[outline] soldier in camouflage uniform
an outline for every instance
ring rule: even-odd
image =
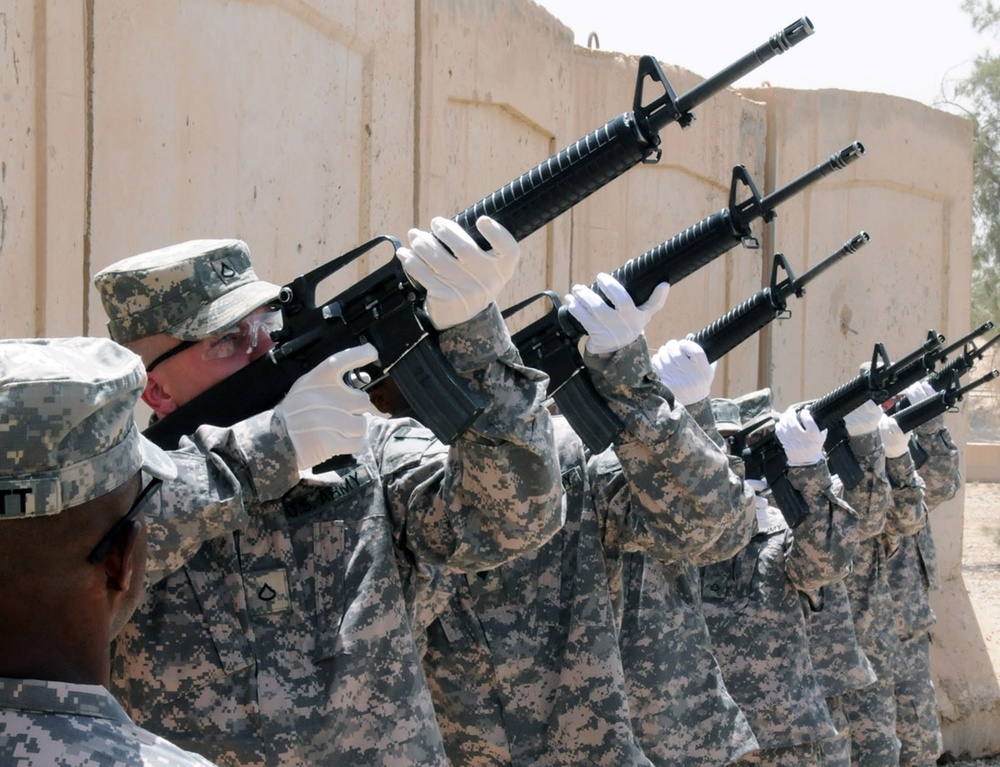
[[[787,478],[802,496],[808,511],[793,532],[770,500],[763,480],[746,481],[758,490],[755,526],[748,544],[731,559],[702,567],[703,608],[712,640],[729,691],[745,714],[761,748],[742,757],[735,764],[785,766],[819,765],[821,741],[836,732],[812,666],[806,621],[800,601],[822,586],[843,578],[850,566],[850,555],[856,542],[855,512],[836,495],[822,452],[824,433],[819,431],[807,410],[787,409],[773,426],[788,459]],[[769,389],[747,395],[742,420],[747,422],[762,412],[771,412]],[[730,404],[725,401],[712,401],[716,408]]]
[[[519,247],[506,231],[488,219],[479,219],[480,231],[495,247],[486,253],[453,222],[435,218],[431,232],[410,230],[410,247],[397,253],[409,275],[425,288],[427,313],[439,331],[442,351],[486,408],[471,428],[449,447],[413,420],[369,417],[358,412],[343,380],[344,367],[360,367],[373,358],[369,349],[324,364],[298,381],[289,394],[297,402],[229,429],[202,427],[180,446],[191,453],[191,471],[206,471],[198,456],[208,452],[207,476],[163,505],[171,512],[157,541],[168,574],[156,585],[115,647],[113,680],[133,715],[226,766],[448,764],[409,621],[408,602],[423,567],[446,564],[462,571],[479,571],[499,564],[547,540],[560,526],[561,491],[550,417],[544,406],[545,376],[522,366],[492,298],[514,269]],[[167,402],[173,375],[187,376],[214,345],[220,331],[274,297],[253,275],[245,244],[228,241],[181,246],[138,256],[102,271],[96,278],[115,338],[143,345],[146,361],[175,349],[183,338],[196,342],[149,373],[160,393],[147,386],[147,402]],[[308,471],[331,446],[354,457],[323,474]],[[329,418],[344,426],[340,438],[313,440],[312,434]],[[182,509],[196,509],[203,527],[183,525],[183,540],[176,534]]]
[[[896,732],[901,742],[900,767],[929,767],[936,764],[943,746],[930,665],[930,630],[936,621],[928,596],[929,589],[938,587],[933,540],[930,533],[928,511],[954,496],[961,482],[957,449],[940,415],[915,428],[911,435],[904,435],[892,418],[884,417],[880,429],[887,457],[887,472],[893,487],[893,504],[903,512],[897,515],[912,524],[898,532],[895,551],[887,560],[888,578],[893,597],[896,626],[900,641],[900,658],[895,677],[897,711]],[[937,394],[927,380],[912,384],[903,394],[912,405]],[[921,460],[919,467],[914,461],[914,454]],[[911,454],[911,440],[915,447]]]
[[[0,758],[4,767],[211,767],[210,763],[135,725],[109,693],[109,640],[130,617],[141,595],[146,554],[144,508],[161,481],[177,475],[170,458],[140,435],[132,417],[146,380],[140,358],[107,339],[66,338],[0,341],[0,408],[6,422],[0,436],[0,552]],[[143,489],[143,474],[151,478]]]
[[[606,564],[621,559],[621,550],[650,551],[669,558],[688,548],[701,548],[717,534],[711,531],[742,501],[740,481],[730,474],[726,458],[665,389],[651,369],[642,329],[666,296],[666,285],[657,289],[645,306],[636,308],[622,287],[605,274],[597,277],[613,308],[584,286],[577,286],[565,304],[589,333],[584,357],[596,385],[625,426],[614,447],[625,456],[620,465],[612,449],[597,458],[602,468],[588,477],[584,446],[563,417],[555,418],[565,496],[564,528],[540,550],[489,572],[443,578],[449,603],[430,617],[424,662],[449,755],[455,767],[499,765],[608,765],[650,765],[633,739]],[[621,464],[629,465],[644,490],[630,499]],[[615,485],[607,494],[596,491],[591,482]]]
[[[845,417],[851,450],[864,472],[863,479],[853,488],[845,488],[845,500],[859,513],[861,540],[852,570],[846,580],[858,640],[877,677],[875,683],[842,694],[843,709],[850,723],[852,764],[864,767],[895,767],[899,757],[899,741],[895,733],[896,710],[893,680],[899,649],[887,576],[883,533],[891,504],[891,489],[886,471],[885,455],[879,432],[882,410],[877,404],[867,401]]]
[[[746,718],[728,691],[713,650],[703,612],[698,565],[730,558],[746,544],[754,513],[753,492],[745,485],[735,513],[719,519],[715,530],[722,533],[706,547],[702,537],[697,545],[661,558],[642,551],[627,551],[621,562],[623,597],[619,617],[619,644],[625,671],[634,731],[647,757],[657,766],[708,767],[726,764],[759,747]],[[652,357],[653,369],[675,398],[718,445],[723,446],[708,397],[715,370],[700,347],[690,340],[669,340]],[[630,503],[633,493],[621,492],[622,479],[610,474],[611,484],[599,474],[594,483],[603,490],[619,488],[619,492],[610,494],[612,501]],[[743,478],[742,457],[728,456],[734,484]]]

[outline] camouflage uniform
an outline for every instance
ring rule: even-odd
[[[701,568],[703,608],[711,637],[728,689],[745,714],[761,748],[734,762],[738,764],[797,765],[819,765],[820,742],[836,733],[811,662],[806,621],[802,606],[804,595],[843,578],[850,567],[851,554],[856,544],[856,513],[835,494],[826,464],[822,461],[814,465],[788,468],[788,479],[802,495],[810,511],[793,533],[777,509],[769,504],[769,494],[759,498],[755,533],[746,546],[730,559]],[[743,417],[746,422],[753,416],[749,410]]]
[[[140,357],[106,339],[68,338],[0,340],[0,408],[6,421],[0,435],[0,452],[6,457],[0,469],[0,524],[25,525],[24,519],[58,514],[67,508],[82,514],[83,504],[96,501],[134,479],[139,471],[160,480],[176,477],[176,469],[167,456],[140,435],[132,414],[147,381]],[[212,767],[210,762],[136,726],[102,685],[50,680],[0,678],[0,764],[10,767]],[[101,627],[89,613],[81,621],[68,611],[57,616],[69,633],[48,639],[81,645],[81,631],[103,643],[110,625]],[[75,658],[60,654],[56,668],[77,662],[74,672],[81,679],[93,674]],[[4,638],[29,630],[3,615]],[[108,622],[127,619],[127,614],[111,615]],[[19,663],[15,658],[3,657],[4,666]],[[68,579],[86,578],[73,569]],[[105,578],[104,565],[91,561]],[[55,562],[66,552],[53,551]],[[91,648],[105,653],[106,645]],[[46,662],[43,654],[33,662]],[[37,594],[42,605],[46,595]]]
[[[901,651],[895,682],[897,709],[897,734],[901,742],[900,766],[921,767],[935,765],[943,747],[930,666],[930,630],[936,620],[928,598],[928,591],[937,586],[933,541],[924,512],[953,497],[961,482],[958,463],[958,450],[951,439],[942,417],[938,416],[914,430],[911,436],[927,454],[916,476],[911,454],[887,461],[887,470],[893,485],[895,506],[913,509],[920,522],[916,530],[904,531],[896,551],[886,562],[894,600],[896,627],[900,637]],[[919,497],[908,488],[920,486]]]
[[[666,561],[638,552],[625,553],[622,572],[624,606],[618,612],[621,626],[619,640],[626,676],[634,731],[647,756],[654,764],[696,767],[726,764],[759,747],[747,719],[728,691],[712,646],[702,607],[699,564],[729,558],[746,544],[753,517],[753,493],[746,487],[742,496],[733,488],[734,509],[743,509],[738,518],[728,515],[717,527],[722,534],[709,546],[685,559]],[[711,438],[721,444],[708,398],[686,406],[689,413]],[[734,477],[742,479],[742,459],[728,457]]]
[[[444,610],[432,608],[424,662],[452,765],[650,765],[633,740],[609,585],[609,566],[619,573],[623,550],[672,552],[713,539],[710,528],[732,511],[734,491],[740,500],[741,483],[732,481],[725,457],[679,405],[671,406],[668,393],[651,370],[645,341],[641,339],[611,354],[586,357],[596,383],[626,427],[618,446],[641,471],[658,503],[632,505],[628,486],[613,449],[587,464],[582,443],[563,418],[555,419],[566,506],[564,528],[541,549],[491,571],[456,577],[443,576],[448,603]],[[713,506],[697,507],[706,498],[718,502]]]
[[[55,765],[62,767],[212,767],[211,763],[199,755],[183,751],[167,741],[135,725],[107,690],[98,685],[86,685],[63,682],[0,678],[0,762],[7,767],[49,767]]]
[[[447,765],[407,611],[422,567],[446,564],[467,572],[495,566],[547,540],[559,526],[560,491],[549,415],[543,406],[545,377],[522,366],[494,305],[468,322],[440,333],[441,350],[487,407],[471,429],[448,448],[411,419],[371,419],[363,451],[332,473],[307,474],[286,493],[293,456],[278,420],[264,413],[233,429],[202,428],[181,446],[182,467],[197,473],[185,485],[165,490],[163,524],[151,529],[150,547],[161,560],[159,571],[171,573],[153,587],[131,624],[115,643],[112,674],[117,694],[136,719],[225,765],[398,764]]]
[[[877,677],[876,683],[845,693],[842,697],[844,711],[850,721],[852,764],[876,767],[891,767],[898,764],[899,742],[895,734],[896,717],[893,675],[899,652],[898,638],[894,628],[893,610],[886,569],[886,558],[881,534],[885,528],[888,510],[891,504],[891,490],[885,468],[885,456],[878,429],[850,437],[851,449],[864,471],[864,478],[852,489],[845,489],[845,500],[859,513],[861,520],[861,541],[852,571],[846,580],[858,640]]]

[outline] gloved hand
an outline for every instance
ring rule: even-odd
[[[937,395],[938,394],[933,387],[928,379],[925,378],[909,386],[904,391],[904,395],[912,406]]]
[[[784,449],[789,466],[807,466],[815,464],[824,457],[823,448],[827,430],[819,430],[810,411],[806,408],[796,412],[795,406],[790,406],[781,415],[775,426],[775,434]]]
[[[454,221],[440,217],[432,219],[430,233],[412,228],[408,233],[410,249],[402,248],[396,253],[408,277],[426,290],[426,311],[435,328],[443,330],[469,320],[492,303],[513,273],[520,256],[519,244],[508,231],[489,217],[483,216],[476,221],[477,230],[492,244],[492,249],[486,252]]]
[[[688,406],[709,396],[717,363],[709,363],[705,352],[696,342],[687,339],[681,340],[673,339],[664,344],[651,358],[652,366],[663,383],[670,389],[677,401],[684,406]]]
[[[635,341],[642,333],[645,326],[656,312],[664,305],[669,289],[668,283],[660,283],[643,306],[637,308],[625,288],[609,274],[600,273],[597,278],[598,286],[611,303],[610,307],[590,286],[575,285],[570,294],[565,296],[565,305],[570,314],[582,325],[588,334],[586,351],[597,354],[616,351]]]
[[[886,457],[889,458],[897,458],[905,454],[909,448],[909,438],[907,434],[902,431],[895,419],[890,416],[883,414],[879,423],[879,430]]]
[[[344,380],[344,375],[351,370],[378,361],[377,351],[370,343],[336,352],[297,380],[274,411],[284,424],[293,444],[299,469],[309,469],[335,456],[356,453],[362,446],[367,426],[369,400],[364,391],[350,387]]]
[[[878,428],[883,412],[880,406],[870,400],[866,401],[845,416],[845,425],[849,435],[854,436],[873,432]]]

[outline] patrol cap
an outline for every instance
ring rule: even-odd
[[[711,398],[711,406],[717,429],[720,433],[725,432],[732,432],[739,431],[742,427],[739,407],[733,399],[721,398]]]
[[[110,337],[120,343],[128,343],[144,337],[161,333],[183,341],[197,341],[224,331],[258,308],[276,299],[280,287],[258,279],[252,267],[248,245],[239,239],[202,239],[187,241],[130,257],[113,264],[95,274],[94,281],[109,319],[108,328]]]
[[[0,409],[6,422],[0,428],[0,521],[55,514],[107,494],[131,479],[140,469],[162,480],[176,477],[174,462],[160,449],[140,434],[132,414],[147,381],[140,357],[112,341],[102,338],[0,339]]]
[[[739,408],[742,421],[748,424],[763,415],[773,415],[773,400],[771,388],[763,388],[740,396],[734,399]]]

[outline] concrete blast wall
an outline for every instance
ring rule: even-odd
[[[6,337],[105,334],[103,312],[89,277],[101,267],[132,254],[190,238],[239,237],[249,242],[259,276],[283,283],[383,232],[404,239],[409,226],[427,227],[432,215],[452,216],[632,106],[638,58],[575,47],[571,31],[529,0],[312,0],[176,0],[171,3],[8,0],[0,14],[0,331]],[[866,156],[783,204],[774,223],[752,225],[761,248],[737,247],[673,287],[666,307],[646,331],[651,347],[701,328],[765,285],[776,250],[800,273],[862,229],[873,237],[869,246],[819,278],[791,314],[720,360],[713,393],[733,395],[770,384],[779,406],[821,395],[856,373],[878,340],[896,357],[916,348],[931,326],[952,338],[969,330],[972,128],[970,122],[897,97],[841,91],[803,92],[767,89],[721,92],[700,107],[691,128],[665,127],[659,163],[635,167],[524,240],[522,265],[500,299],[504,307],[547,288],[562,294],[575,282],[588,282],[727,206],[733,166],[743,164],[764,193],[797,177],[856,139],[866,145]],[[948,750],[978,754],[1000,750],[995,663],[969,605],[960,574],[962,497],[935,512],[935,530],[946,586],[933,599],[940,619],[933,638]],[[343,269],[324,288],[332,295],[392,256],[382,247]],[[765,40],[785,19],[773,19],[748,33],[748,51],[719,51],[719,70]],[[682,94],[711,72],[696,74],[662,63],[672,87]],[[955,438],[965,443],[965,415],[947,416]],[[795,48],[760,69],[795,66]]]

